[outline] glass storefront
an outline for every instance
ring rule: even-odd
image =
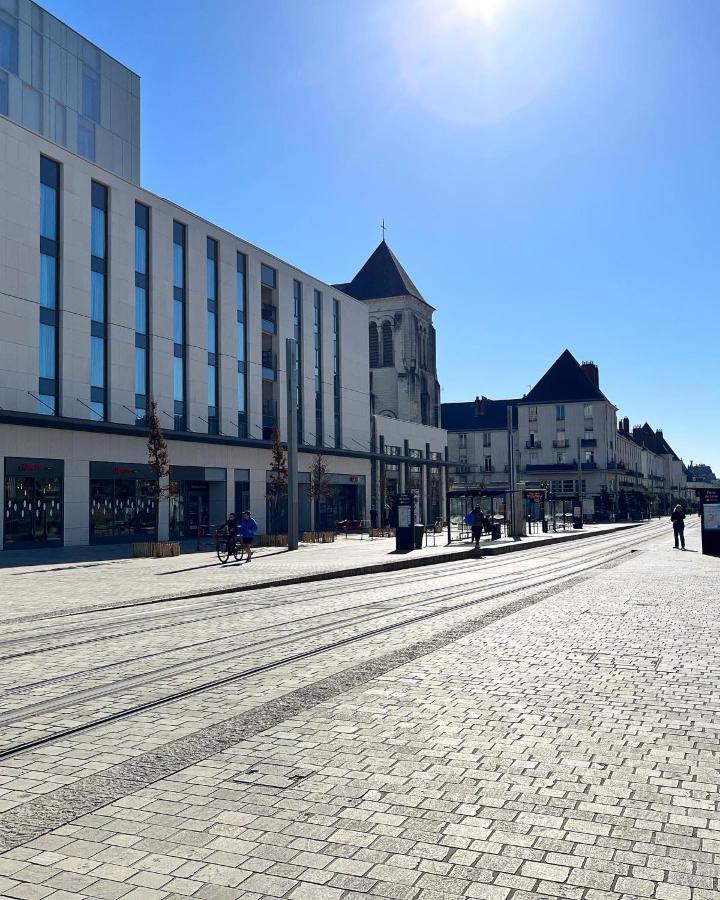
[[[424,522],[424,503],[422,477],[422,468],[411,464],[408,468],[408,477],[407,490],[415,492],[415,519],[416,523],[420,523]]]
[[[188,538],[197,538],[207,535],[215,527],[223,524],[227,519],[226,500],[226,472],[225,468],[205,467],[171,467],[170,480],[175,487],[175,493],[170,497],[169,508],[169,529],[171,539]]]
[[[245,469],[235,469],[234,509],[228,512],[234,511],[239,519],[245,510],[250,509],[250,487],[249,470]]]
[[[268,534],[286,534],[288,529],[287,518],[287,496],[281,496],[276,500],[272,498],[266,493],[266,530]],[[309,473],[298,472],[298,531],[300,535],[311,530],[311,504],[309,494],[309,487],[310,477]],[[270,486],[270,473],[268,470],[265,477],[269,488]]]
[[[13,458],[7,457],[5,461],[5,496],[3,545],[5,549],[15,549],[52,546],[61,546],[63,542],[63,486],[64,464],[62,460],[46,460]]]
[[[366,519],[365,500],[365,475],[345,475],[329,474],[328,479],[331,486],[331,495],[318,503],[318,530],[334,530],[338,522],[347,521],[362,521]]]
[[[441,471],[439,467],[431,466],[428,472],[428,496],[429,522],[434,523],[444,518],[442,508],[441,483]]]
[[[135,541],[151,541],[156,539],[156,518],[157,502],[154,495],[154,484],[149,466],[140,464],[90,463],[90,544],[117,543]]]

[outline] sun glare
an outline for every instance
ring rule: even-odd
[[[590,30],[589,4],[576,0],[409,0],[402,16],[397,13],[398,6],[390,6],[388,33],[393,43],[401,76],[408,89],[426,109],[444,119],[466,125],[484,125],[501,122],[535,101],[550,85],[564,79],[581,54],[584,39]]]

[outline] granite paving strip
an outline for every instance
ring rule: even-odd
[[[93,775],[53,791],[5,813],[0,824],[0,849],[10,849],[76,818],[221,751],[303,710],[311,708],[329,697],[342,693],[455,641],[462,637],[555,594],[559,587],[553,585],[439,633],[431,638],[410,645],[403,649],[374,659],[259,706],[239,716],[233,717],[112,767],[101,774]],[[562,581],[563,590],[590,577],[584,574]],[[621,563],[611,562],[603,565],[612,567]]]

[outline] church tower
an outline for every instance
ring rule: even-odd
[[[369,356],[371,395],[371,411],[378,415],[414,423],[438,427],[440,422],[440,389],[436,368],[436,337],[432,319],[434,308],[427,302],[383,239],[350,283],[336,285],[340,290],[366,303],[369,309]]]

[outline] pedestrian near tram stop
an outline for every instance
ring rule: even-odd
[[[252,555],[252,545],[253,539],[258,529],[257,523],[252,516],[252,513],[247,509],[243,514],[239,524],[239,528],[246,554],[246,562],[251,561]]]
[[[479,550],[479,543],[484,531],[484,517],[482,512],[480,506],[477,506],[467,515],[466,520],[471,527],[472,537],[475,543],[475,548]]]
[[[682,550],[685,550],[684,528],[685,513],[683,507],[679,504],[675,506],[671,515],[671,520],[673,525],[674,539],[674,549],[679,549],[679,541]]]

